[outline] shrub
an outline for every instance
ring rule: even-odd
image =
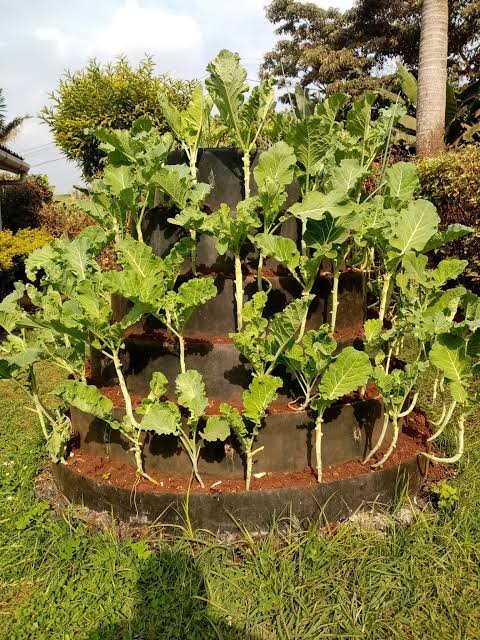
[[[83,213],[72,205],[65,202],[53,201],[44,204],[38,214],[38,220],[41,226],[49,232],[51,236],[56,238],[61,236],[66,233],[70,240],[74,238],[85,228],[95,223],[88,215]]]
[[[471,226],[475,229],[474,233],[459,239],[443,248],[439,253],[440,257],[453,256],[470,261],[466,273],[468,284],[478,290],[480,286],[480,257],[478,249],[480,240],[480,145],[471,145],[449,151],[439,157],[416,162],[421,185],[421,195],[435,204],[441,217],[443,226],[454,223],[459,223]]]
[[[33,251],[43,246],[52,240],[52,237],[46,229],[41,228],[39,229],[21,229],[15,234],[10,230],[6,230],[0,231],[0,271],[7,271],[11,270],[19,259],[29,254]]]
[[[52,237],[46,229],[41,228],[37,229],[21,229],[15,234],[10,230],[6,230],[0,231],[0,300],[7,294],[13,281],[24,277],[23,258],[35,250],[43,246],[52,240]]]
[[[58,89],[49,95],[54,105],[44,107],[40,115],[41,119],[49,126],[57,145],[65,154],[67,158],[77,162],[86,178],[90,178],[96,174],[101,167],[104,154],[99,148],[99,140],[93,135],[93,130],[100,126],[110,129],[128,129],[137,118],[144,115],[150,116],[160,131],[165,131],[167,127],[158,102],[158,93],[164,94],[175,107],[184,108],[189,101],[193,90],[198,82],[172,79],[168,74],[156,76],[152,58],[148,56],[139,63],[138,68],[132,68],[125,57],[119,57],[114,64],[103,65],[92,59],[85,68],[76,73],[66,72],[60,81]]]
[[[0,203],[3,228],[15,231],[28,227],[32,228],[40,226],[38,215],[40,210],[44,204],[52,201],[52,190],[45,178],[42,176],[31,175],[21,182],[11,182],[13,183],[0,188]]]

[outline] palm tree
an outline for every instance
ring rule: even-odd
[[[421,30],[418,75],[416,148],[418,157],[436,156],[443,152],[444,148],[445,113],[447,77],[448,35],[448,0],[423,0],[421,20]]]
[[[9,122],[6,121],[6,105],[5,98],[3,93],[3,89],[0,88],[0,144],[5,142],[12,137],[17,133],[20,126],[28,116],[17,117]]]

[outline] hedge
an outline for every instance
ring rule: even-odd
[[[453,223],[460,223],[473,227],[475,232],[448,245],[446,250],[439,252],[439,257],[453,256],[470,261],[466,276],[468,285],[475,289],[480,291],[480,145],[471,145],[451,150],[436,158],[416,162],[419,175],[422,195],[433,202],[437,207],[444,227]]]

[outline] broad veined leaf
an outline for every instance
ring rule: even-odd
[[[288,141],[293,148],[298,162],[304,169],[307,175],[312,176],[316,175],[321,169],[324,157],[329,145],[329,140],[326,138],[324,129],[321,123],[321,119],[316,117],[311,117],[306,119],[295,122],[292,126]]]
[[[454,316],[466,291],[465,287],[459,286],[444,291],[436,292],[437,294],[424,312],[424,317],[432,317],[439,313],[450,312],[448,313]]]
[[[110,399],[102,395],[96,386],[73,380],[66,380],[54,389],[54,394],[60,397],[67,403],[75,407],[84,412],[89,413],[101,419],[108,421],[112,420],[112,415],[113,405]]]
[[[263,152],[260,156],[258,164],[254,170],[254,177],[259,191],[271,191],[273,184],[277,190],[281,190],[292,182],[296,158],[292,147],[282,141],[280,141],[271,146],[267,151]]]
[[[372,92],[367,92],[362,98],[355,100],[352,107],[349,111],[347,117],[347,129],[351,134],[362,138],[366,137],[371,126],[371,110],[377,94]]]
[[[205,222],[205,216],[207,215],[196,207],[190,206],[177,213],[175,217],[166,219],[169,223],[177,225],[185,229],[200,230]]]
[[[361,180],[366,174],[366,170],[359,164],[358,160],[351,158],[341,160],[340,166],[335,167],[331,173],[330,182],[332,189],[340,193],[347,194],[356,189]]]
[[[397,69],[397,73],[400,78],[400,82],[403,93],[407,96],[408,100],[412,103],[413,106],[416,106],[417,98],[417,82],[415,78],[412,73],[407,70],[398,60],[396,64]]]
[[[26,347],[19,351],[11,351],[7,356],[3,355],[3,360],[14,366],[23,370],[27,369],[37,362],[42,359],[42,350],[38,347]]]
[[[195,184],[190,174],[190,171],[187,165],[182,164],[180,165],[171,165],[162,167],[152,176],[151,181],[152,185],[156,186],[177,206],[182,210],[186,207]]]
[[[295,99],[295,112],[298,119],[304,119],[308,117],[312,116],[315,110],[315,106],[309,95],[309,90],[297,82],[294,87]]]
[[[229,422],[232,429],[238,437],[242,439],[248,436],[248,432],[243,419],[239,412],[237,408],[231,407],[226,403],[222,403],[220,406],[220,410],[221,412]]]
[[[75,276],[81,281],[87,279],[92,270],[99,269],[90,252],[92,248],[88,238],[84,236],[80,236],[69,242],[64,245],[63,250],[62,261]]]
[[[471,227],[465,226],[461,224],[451,224],[445,230],[435,233],[425,246],[423,251],[428,252],[437,249],[455,240],[471,233],[475,230]]]
[[[456,279],[462,273],[468,265],[468,261],[455,259],[446,259],[441,261],[431,273],[434,282],[437,287],[441,287],[449,280]]]
[[[191,421],[196,422],[203,415],[208,402],[205,392],[205,387],[203,379],[200,373],[195,370],[188,370],[178,375],[176,379],[176,389],[178,396],[178,403],[189,410]]]
[[[341,223],[347,223],[347,219],[336,219],[327,213],[324,218],[320,220],[308,220],[307,227],[304,237],[307,246],[314,248],[321,254],[328,257],[333,245],[343,244],[347,240],[350,235],[350,227]]]
[[[467,355],[475,360],[480,360],[480,328],[476,329],[469,339],[468,342],[466,351]]]
[[[275,98],[275,93],[274,89],[275,81],[271,79],[267,79],[256,85],[252,89],[249,97],[240,113],[240,119],[242,130],[243,149],[245,151],[255,143],[265,124],[274,104]]]
[[[471,376],[472,370],[472,365],[471,358],[466,354],[465,341],[461,338],[453,334],[442,334],[431,348],[429,356],[430,362],[444,373],[446,380],[461,382],[467,377]]]
[[[252,239],[263,255],[266,257],[272,256],[273,257],[288,268],[292,273],[299,266],[300,260],[300,254],[294,241],[289,238],[267,233],[260,233],[255,236]]]
[[[133,185],[134,181],[132,170],[127,165],[115,167],[109,164],[105,169],[103,176],[103,181],[105,186],[109,187],[112,194],[118,196],[123,191],[129,188]]]
[[[241,129],[240,114],[248,87],[246,80],[247,75],[246,70],[241,66],[239,55],[223,48],[219,53],[216,58],[207,65],[207,71],[210,75],[205,79],[205,85],[218,110],[223,121],[239,138],[238,142],[244,146],[244,142]]]
[[[372,371],[372,367],[368,355],[364,352],[358,351],[353,347],[346,347],[335,360],[328,367],[323,376],[319,389],[322,398],[326,400],[334,400],[366,384]]]
[[[415,166],[410,162],[398,162],[386,170],[385,175],[386,190],[389,196],[403,201],[411,199],[419,187],[419,180]]]
[[[419,255],[412,251],[408,251],[403,257],[402,262],[405,274],[408,278],[420,284],[427,285],[428,283],[428,274],[427,269],[428,257],[421,254]],[[400,277],[403,274],[399,274]]]
[[[25,270],[28,279],[33,282],[36,278],[39,271],[43,270],[48,273],[55,269],[60,271],[60,269],[56,262],[56,253],[53,244],[48,244],[33,251],[25,260]]]
[[[66,446],[71,434],[72,428],[69,418],[65,415],[60,415],[55,422],[47,440],[46,445],[47,451],[54,463],[57,463],[63,461],[66,453]]]
[[[200,277],[189,280],[180,286],[175,298],[176,309],[178,324],[182,332],[189,319],[198,306],[206,302],[216,296],[217,290],[212,277]]]
[[[364,324],[364,328],[365,338],[367,342],[371,342],[371,341],[376,339],[381,333],[383,329],[383,321],[379,319],[368,319]]]
[[[200,434],[203,439],[210,442],[217,441],[225,441],[230,434],[230,422],[226,416],[220,415],[208,416],[204,430]]]
[[[248,389],[243,392],[243,399],[244,409],[243,413],[246,418],[257,424],[265,417],[268,406],[276,399],[278,390],[283,383],[281,378],[269,375],[255,377],[250,384]]]
[[[168,385],[168,381],[165,375],[161,372],[155,371],[152,375],[150,382],[150,391],[149,396],[152,398],[158,399],[164,395],[166,391]]]
[[[104,226],[111,222],[114,216],[107,206],[91,198],[87,199],[79,199],[75,201],[74,206],[89,216],[96,222]]]
[[[320,220],[328,213],[335,218],[347,215],[351,212],[353,208],[347,201],[346,192],[333,190],[326,193],[322,193],[317,191],[309,192],[305,197],[302,202],[294,204],[288,211],[296,217],[303,220],[311,219]]]
[[[179,431],[179,427],[181,422],[181,416],[178,407],[172,402],[160,402],[154,403],[149,407],[140,424],[140,428],[144,431],[151,431],[159,435],[177,435]]]
[[[315,109],[315,113],[323,120],[327,122],[331,126],[335,122],[339,112],[347,103],[350,98],[348,94],[339,92],[329,96],[329,97],[318,103]]]
[[[314,297],[312,294],[293,301],[285,309],[274,316],[270,323],[270,329],[267,341],[269,350],[272,355],[277,353],[280,354],[295,336],[301,325],[305,314],[310,304]]]
[[[144,243],[134,239],[130,236],[127,236],[118,242],[116,247],[118,252],[120,262],[124,267],[129,269],[137,275],[141,280],[146,279],[159,277],[164,271],[164,262],[157,256],[153,253],[153,249]]]
[[[408,208],[402,210],[399,214],[392,222],[392,235],[389,243],[403,255],[409,250],[422,251],[430,238],[436,233],[440,220],[435,207],[432,203],[426,200],[421,199],[410,203]]]

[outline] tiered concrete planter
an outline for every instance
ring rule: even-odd
[[[336,518],[345,515],[365,501],[376,499],[388,500],[408,482],[411,491],[417,490],[420,477],[416,463],[412,460],[397,467],[311,488],[294,488],[219,495],[192,495],[189,501],[198,527],[229,529],[227,511],[253,525],[264,526],[274,513],[289,509],[300,518],[313,516],[324,503],[329,502],[327,513]],[[241,403],[242,393],[251,380],[250,366],[238,353],[228,336],[235,328],[233,265],[229,257],[218,257],[211,238],[201,237],[198,246],[198,271],[214,276],[219,295],[205,305],[191,318],[186,334],[186,367],[199,370],[205,381],[207,394],[217,407],[222,402]],[[301,471],[312,466],[312,441],[313,417],[303,411],[293,411],[287,404],[301,393],[284,374],[285,385],[265,422],[257,443],[265,448],[256,458],[255,471],[270,472]],[[359,458],[375,438],[382,420],[383,410],[381,399],[369,399],[334,406],[326,414],[323,444],[324,465],[345,463]],[[145,395],[153,371],[163,371],[170,381],[170,392],[179,369],[177,347],[152,318],[130,331],[125,341],[124,370],[130,392]],[[57,481],[66,495],[74,500],[82,500],[92,508],[112,509],[122,517],[128,517],[139,509],[145,517],[175,520],[174,509],[164,508],[185,499],[182,495],[137,492],[134,509],[123,490],[98,483],[90,478],[81,478],[70,468],[60,467],[55,470]],[[213,211],[224,201],[233,209],[242,197],[242,163],[240,154],[234,149],[203,150],[199,157],[199,180],[211,183],[212,189],[207,205]],[[118,432],[111,430],[100,421],[77,410],[72,410],[72,422],[78,433],[82,453],[133,463],[127,444]],[[337,328],[341,332],[340,347],[355,341],[361,330],[366,314],[365,286],[362,274],[351,271],[341,275]],[[174,437],[163,437],[146,434],[144,460],[145,471],[191,475],[190,461]],[[229,443],[207,443],[200,454],[199,472],[220,478],[243,476],[243,464],[238,445],[233,436]],[[266,313],[273,315],[301,293],[295,280],[271,260],[267,265],[272,288]],[[168,215],[165,211],[151,210],[146,220],[145,233],[157,254],[164,255],[182,234],[182,230],[165,222]],[[324,272],[318,279],[314,291],[316,297],[308,317],[307,328],[315,328],[329,320],[331,300],[331,275]],[[116,386],[114,374],[109,365],[98,358],[94,367],[95,381],[104,386]],[[245,298],[256,292],[256,277],[245,271]],[[299,230],[291,221],[282,228],[282,234],[295,238]],[[288,190],[288,207],[299,198],[298,188],[294,183]],[[246,258],[255,266],[255,253],[246,249]],[[124,313],[125,305],[117,299],[118,315]],[[124,410],[118,407],[117,412],[120,418]]]

